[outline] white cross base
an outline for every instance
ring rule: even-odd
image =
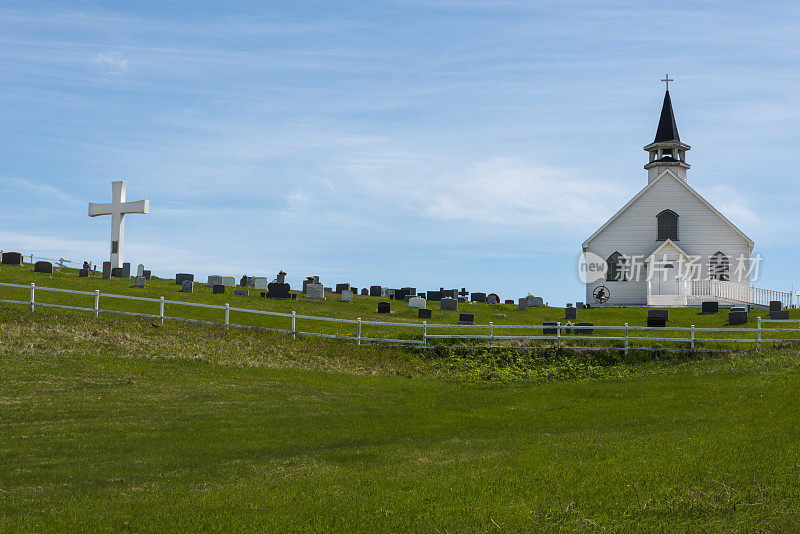
[[[111,268],[122,268],[123,258],[124,228],[124,216],[129,213],[140,214],[149,214],[149,199],[130,202],[126,202],[126,189],[127,183],[123,181],[112,181],[112,203],[89,203],[88,212],[89,217],[105,215],[112,215],[110,255]]]

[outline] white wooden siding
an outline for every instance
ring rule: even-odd
[[[603,258],[607,258],[616,251],[623,254],[641,256],[642,261],[664,242],[657,241],[657,226],[656,215],[666,209],[670,209],[679,215],[678,246],[690,256],[699,255],[704,258],[700,264],[702,278],[708,278],[708,258],[719,250],[727,255],[730,261],[730,280],[750,283],[747,279],[736,279],[737,258],[741,255],[749,257],[749,242],[690,192],[671,175],[665,175],[587,244],[587,250]],[[606,285],[612,294],[606,305],[643,305],[647,303],[647,282],[642,280],[626,282],[598,282],[586,285],[586,298],[588,303],[595,303],[592,294],[596,286]]]

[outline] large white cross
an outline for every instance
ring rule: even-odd
[[[123,181],[112,181],[112,203],[89,203],[88,212],[89,217],[105,215],[112,215],[110,258],[112,268],[122,268],[123,258],[124,226],[124,216],[129,213],[144,214],[149,214],[149,199],[130,202],[126,202],[126,191],[127,183]]]

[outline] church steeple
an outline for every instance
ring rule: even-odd
[[[643,148],[649,152],[649,161],[644,167],[648,172],[648,182],[652,181],[668,169],[686,182],[686,172],[691,166],[685,162],[685,152],[692,147],[680,141],[669,91],[667,85],[659,121],[654,141]],[[673,81],[666,76],[665,82]]]

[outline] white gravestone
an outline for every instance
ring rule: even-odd
[[[235,287],[236,285],[236,281],[235,277],[231,276],[224,276],[223,275],[221,284],[227,287]]]
[[[91,217],[106,215],[112,215],[111,232],[110,259],[112,268],[121,268],[123,263],[124,225],[126,214],[149,214],[149,200],[145,199],[140,201],[126,202],[126,189],[127,183],[123,181],[112,181],[112,203],[89,203],[88,214]]]
[[[321,284],[307,284],[307,297],[310,299],[325,299],[324,293],[325,295],[324,286]]]
[[[268,279],[265,277],[255,277],[254,280],[254,288],[260,290],[267,290],[268,288]]]
[[[145,267],[143,264],[139,264],[137,268],[137,277],[140,276],[144,276],[144,273]]]
[[[341,297],[341,301],[344,302],[352,302],[353,300],[353,292],[349,290],[342,290]]]
[[[422,309],[426,308],[426,299],[419,297],[411,297],[408,301],[409,308]]]

